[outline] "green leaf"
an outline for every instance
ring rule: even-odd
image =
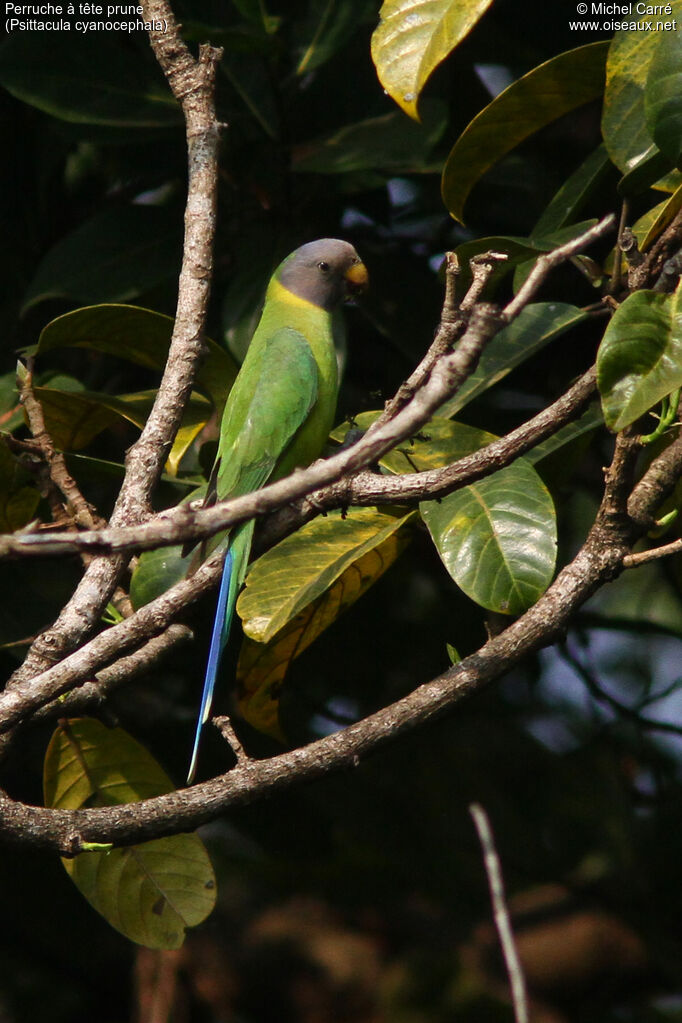
[[[271,639],[306,606],[323,594],[355,562],[403,526],[409,516],[404,513],[394,514],[372,508],[352,508],[345,514],[336,511],[315,519],[262,555],[251,567],[237,604],[237,610],[242,620],[245,634],[256,642],[265,643]]]
[[[174,324],[172,318],[150,310],[134,306],[118,304],[103,304],[75,310],[54,319],[41,332],[36,352],[37,357],[61,347],[84,348],[125,359],[141,366],[162,371],[165,365]],[[206,338],[207,353],[197,373],[196,387],[210,396],[217,409],[222,406],[239,369],[232,357],[214,342]]]
[[[416,516],[414,512],[393,514],[375,509],[350,508],[345,518],[339,511],[316,519],[266,553],[251,567],[237,605],[245,631],[237,669],[240,712],[254,728],[279,740],[284,739],[279,724],[279,693],[290,664],[301,653],[387,570],[408,542],[408,531],[402,528]]]
[[[150,948],[175,949],[183,944],[186,927],[198,926],[214,908],[216,893],[215,879],[205,847],[196,835],[183,834],[110,851],[85,852],[72,859],[61,860],[69,876],[97,912],[130,940]],[[108,729],[96,720],[84,718],[70,721],[57,727],[47,750],[44,767],[44,794],[46,806],[58,809],[74,809],[130,803],[173,791],[173,784],[160,766],[143,747],[121,729]]]
[[[478,482],[447,496],[439,502],[422,502],[420,511],[447,570],[459,587],[476,603],[497,613],[520,614],[537,601],[552,580],[556,557],[556,518],[551,497],[537,473],[527,461],[518,458],[513,464]]]
[[[551,496],[530,463],[522,458],[484,479],[438,501],[422,502],[420,510],[447,570],[463,591],[480,605],[501,613],[518,614],[533,604],[544,591],[552,578],[556,555],[556,520]],[[428,422],[418,435],[387,454],[380,462],[381,466],[395,473],[415,472],[448,465],[494,441],[496,436],[466,425],[437,417]],[[370,412],[357,417],[354,424],[364,430],[380,413]],[[340,427],[331,435],[341,441],[346,427]]]
[[[135,205],[129,205],[96,214],[58,242],[41,261],[24,297],[22,312],[47,298],[67,298],[90,302],[124,302],[141,294],[160,282],[177,275],[180,269],[182,234],[180,217],[170,208]]]
[[[142,429],[149,415],[156,394],[154,390],[116,396],[98,392],[62,390],[54,388],[38,387],[35,391],[43,408],[47,428],[57,447],[63,450],[78,450],[84,448],[101,432],[123,419]],[[212,404],[198,394],[193,393],[186,407],[181,425],[167,461],[168,469],[173,475],[177,473],[181,459],[205,425],[214,410]]]
[[[40,494],[33,484],[33,477],[18,461],[11,452],[4,437],[0,434],[0,533],[9,533],[21,528],[31,522],[40,501]]]
[[[174,545],[143,552],[139,557],[130,581],[130,599],[135,610],[155,599],[187,576],[189,568],[196,556],[194,552],[182,557],[183,545]]]
[[[426,81],[434,70],[465,37],[491,4],[493,0],[385,0],[380,10],[380,21],[372,36],[371,51],[379,79],[384,89],[409,116],[418,121],[418,100]]]
[[[654,214],[647,222],[646,231],[640,236],[637,232],[638,227],[642,228],[645,222],[643,217],[634,225],[633,231],[638,239],[640,251],[646,252],[654,242],[672,222],[682,206],[682,182],[668,200],[656,206],[649,212]]]
[[[673,165],[671,160],[653,144],[638,157],[633,158],[631,168],[620,180],[617,187],[619,194],[627,197],[636,196],[650,188],[655,188],[665,191],[671,191],[679,185],[680,177],[679,172],[670,173]]]
[[[269,137],[274,140],[278,138],[281,128],[276,98],[268,65],[251,52],[232,51],[226,55],[220,63],[220,69],[253,117]]]
[[[666,36],[677,33],[635,31],[616,32],[610,47],[606,69],[606,83],[602,121],[603,138],[611,160],[626,176],[657,154],[652,148],[654,140],[647,124],[645,105],[645,89],[650,66],[659,48],[666,45]],[[672,17],[682,18],[682,0],[672,0]],[[658,15],[637,14],[638,22],[661,20]],[[657,159],[654,170],[658,177],[666,172],[670,165],[665,166]],[[656,188],[666,187],[665,181],[652,182]],[[637,189],[637,181],[627,186],[631,192]]]
[[[550,235],[569,224],[581,210],[596,188],[607,174],[611,166],[611,162],[603,144],[600,144],[569,177],[560,188],[549,203],[535,225],[531,234],[532,238]]]
[[[480,177],[500,159],[532,134],[563,115],[601,95],[604,85],[604,67],[608,46],[605,41],[586,45],[559,55],[537,67],[507,88],[474,118],[456,142],[447,159],[442,178],[442,194],[446,207],[455,219],[463,223],[464,206],[471,190]]]
[[[415,124],[406,120],[399,111],[346,126],[327,138],[297,146],[292,157],[294,170],[301,173],[337,174],[376,169],[393,173],[429,169],[428,156],[443,133],[446,122],[446,109],[439,101],[424,103],[422,124]]]
[[[612,431],[619,431],[633,422],[682,384],[682,286],[671,296],[644,290],[633,293],[619,306],[609,324],[600,345],[597,358],[597,376],[605,422]]]
[[[439,418],[452,416],[481,393],[503,379],[510,371],[577,324],[588,318],[588,314],[575,306],[558,302],[542,302],[527,306],[514,321],[498,333],[485,348],[476,370],[465,382],[456,395],[439,410]]]
[[[25,368],[20,361],[17,369],[0,376],[0,430],[10,433],[24,423],[23,408],[20,403],[17,387],[17,377],[19,372],[24,372]]]
[[[10,35],[0,50],[0,83],[14,96],[53,116],[66,121],[108,126],[144,129],[182,125],[181,109],[157,69],[138,48],[121,45],[113,35],[88,33],[87,37],[77,34],[53,32],[18,32]]]
[[[604,420],[600,404],[596,402],[589,406],[581,416],[576,420],[567,424],[554,434],[536,446],[525,455],[526,460],[535,465],[555,454],[563,448],[603,425]]]
[[[644,101],[647,126],[656,144],[660,150],[677,164],[682,154],[682,54],[678,32],[662,32],[648,69]]]
[[[296,70],[297,75],[308,73],[319,67],[335,55],[353,35],[363,23],[373,20],[376,9],[375,0],[324,0],[324,2],[310,5],[308,15],[299,36],[306,40],[301,46],[302,54]]]

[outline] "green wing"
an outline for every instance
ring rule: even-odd
[[[234,494],[245,493],[258,489],[269,479],[277,463],[314,407],[318,396],[318,371],[310,345],[301,333],[291,328],[282,328],[260,343],[251,360],[248,355],[237,382],[229,397],[227,413],[222,426],[218,453],[219,465],[216,482],[216,492],[219,499]]]

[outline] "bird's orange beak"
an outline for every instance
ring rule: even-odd
[[[358,262],[353,263],[346,272],[344,276],[345,278],[348,297],[352,297],[362,292],[367,288],[369,280],[368,273],[364,264],[359,259]]]

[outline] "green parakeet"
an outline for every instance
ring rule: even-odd
[[[351,244],[337,239],[321,239],[299,247],[282,262],[269,281],[262,315],[239,373],[227,400],[222,420],[218,450],[212,477],[212,489],[217,500],[250,492],[318,458],[334,422],[338,387],[333,318],[343,301],[367,285],[367,270]],[[194,777],[202,727],[209,718],[214,687],[222,651],[227,642],[237,595],[245,577],[255,523],[251,520],[235,528],[221,541],[227,548],[187,783]]]

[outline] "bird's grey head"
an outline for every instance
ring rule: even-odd
[[[332,311],[345,300],[365,288],[368,281],[367,271],[353,246],[347,242],[336,239],[321,239],[303,245],[288,256],[280,265],[275,275],[280,284],[296,295],[328,311]]]

